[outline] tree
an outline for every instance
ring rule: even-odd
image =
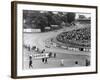
[[[66,23],[67,21],[67,14],[64,14],[61,18],[62,21]]]
[[[61,18],[61,16],[57,14],[55,14],[52,16],[53,20],[53,25],[60,25],[62,21]]]
[[[36,28],[40,28],[43,33],[45,30],[45,28],[48,24],[47,19],[48,18],[43,15],[39,15],[33,20],[35,21],[34,24],[38,27]]]
[[[27,28],[34,28],[34,26],[32,26],[35,18],[39,15],[40,15],[40,12],[38,11],[26,10],[24,10],[23,13],[23,20],[25,21],[24,24],[24,25],[28,25],[27,26]],[[23,26],[25,27],[26,27],[26,26]]]
[[[67,22],[70,23],[74,21],[75,19],[75,13],[69,12],[66,14],[67,18]]]
[[[52,25],[54,21],[52,17],[54,14],[50,11],[45,14],[45,15],[47,18],[49,28],[50,26],[51,28],[51,23]]]

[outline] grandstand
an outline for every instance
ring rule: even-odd
[[[84,27],[86,28],[82,28],[70,31],[66,32],[63,32],[57,35],[56,40],[66,45],[66,47],[79,48],[79,50],[83,51],[87,49],[89,49],[90,49],[91,45],[91,38],[90,27]],[[89,51],[91,50],[87,50]]]

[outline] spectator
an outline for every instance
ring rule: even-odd
[[[29,68],[33,68],[32,63],[32,55],[30,55],[29,58]]]
[[[54,53],[54,58],[56,58],[56,53]]]
[[[64,66],[64,60],[62,58],[61,61],[60,65],[63,66]]]
[[[83,28],[79,29],[66,32],[64,32],[60,34],[56,37],[57,40],[64,43],[68,43],[68,42],[72,44],[72,43],[75,44],[83,46],[88,46],[86,47],[90,46],[90,43],[89,43],[91,39],[90,29],[91,31],[90,27],[86,27],[88,28]]]

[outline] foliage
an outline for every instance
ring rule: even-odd
[[[26,27],[36,28],[40,28],[42,32],[43,31],[46,31],[44,30],[46,26],[47,27],[48,26],[49,27],[53,27],[50,25],[58,25],[58,26],[62,24],[62,22],[69,23],[70,23],[75,20],[75,13],[67,12],[69,13],[59,12],[54,12],[56,13],[49,11],[34,11],[28,10],[30,11],[24,10],[23,14],[23,18],[25,21],[24,26],[25,24],[30,25]]]
[[[67,18],[67,22],[70,23],[74,21],[75,19],[75,13],[69,12],[66,14]]]

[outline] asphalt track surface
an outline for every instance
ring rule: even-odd
[[[83,28],[84,26],[79,27],[77,26],[73,27],[72,25],[72,27],[64,28],[59,30],[47,32],[39,33],[23,33],[23,41],[25,42],[22,42],[26,45],[31,46],[29,47],[35,46],[39,48],[41,50],[45,49],[46,52],[52,52],[57,54],[57,57],[55,58],[50,58],[48,59],[48,63],[46,64],[42,63],[41,59],[34,59],[33,57],[33,68],[50,68],[57,67],[61,67],[61,65],[60,65],[62,58],[64,61],[64,67],[68,67],[81,66],[85,66],[85,59],[90,58],[90,52],[76,51],[66,50],[61,48],[55,47],[53,45],[53,47],[48,44],[50,43],[46,40],[56,37],[59,33],[66,31],[69,31],[80,28]],[[28,64],[29,66],[29,59],[28,61],[29,55],[33,55],[35,53],[34,51],[32,52],[33,51],[30,52],[24,49],[23,52],[24,55],[23,60],[23,65],[24,69],[29,69]],[[75,61],[79,61],[79,64],[75,64]],[[48,48],[45,46],[49,45],[50,47]],[[47,41],[47,45],[46,43]]]

